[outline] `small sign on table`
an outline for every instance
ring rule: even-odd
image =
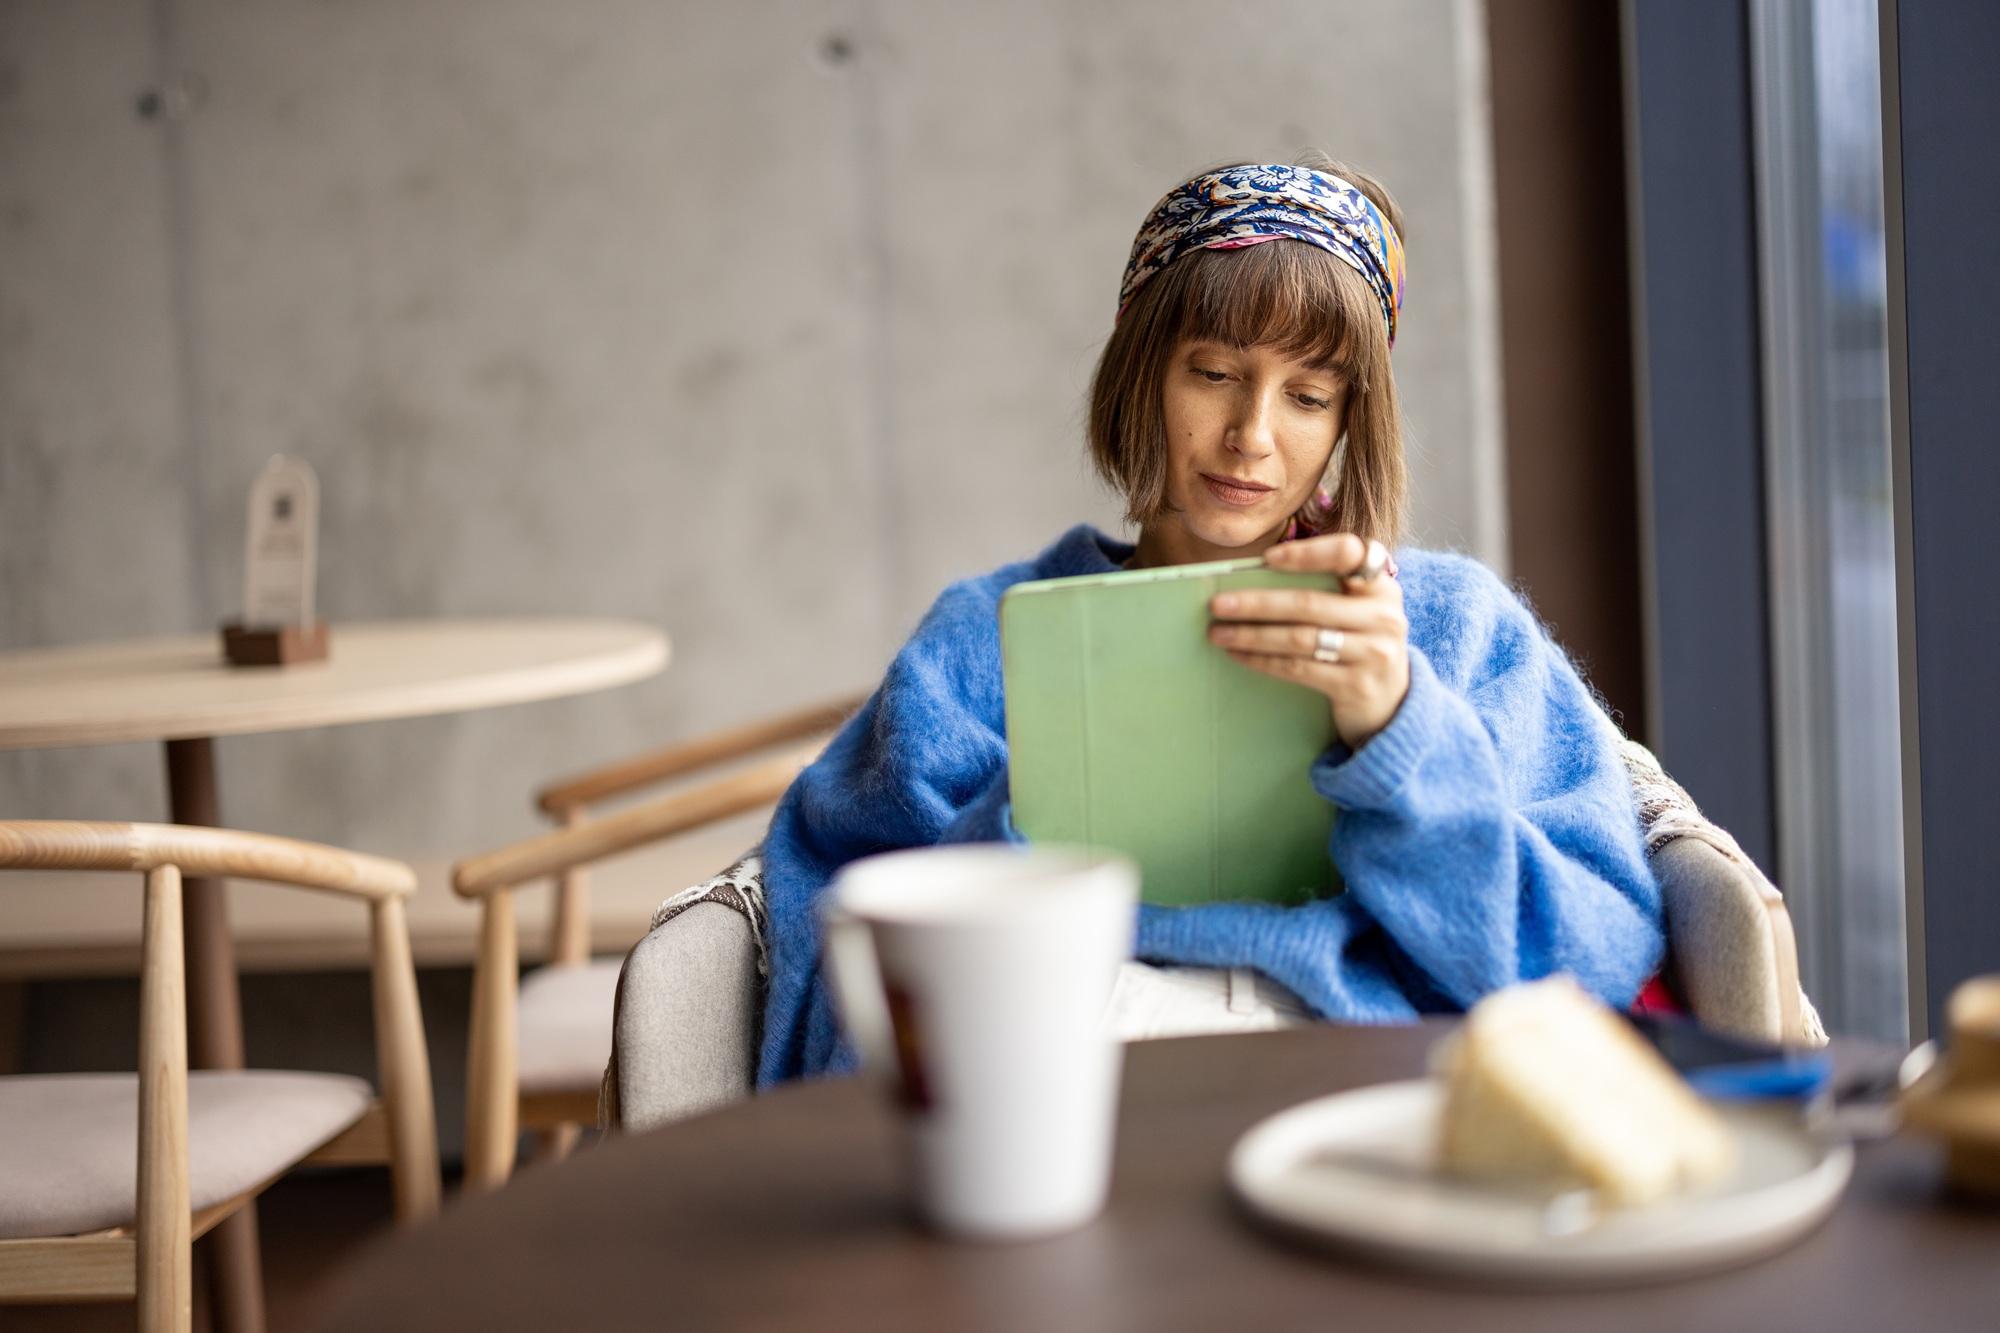
[[[242,620],[223,625],[225,658],[235,666],[284,665],[327,658],[330,649],[326,624],[314,615],[318,498],[316,474],[304,461],[275,456],[254,483],[249,500],[245,566],[244,614]]]

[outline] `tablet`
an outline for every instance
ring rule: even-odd
[[[1335,809],[1310,786],[1309,768],[1335,736],[1325,695],[1244,667],[1206,639],[1209,599],[1222,590],[1292,586],[1338,588],[1334,575],[1274,571],[1253,558],[1020,583],[1003,595],[1000,612],[1012,811],[1015,827],[1031,841],[1073,843],[1122,851],[1140,864],[1144,900],[1167,905],[1249,898],[1293,905],[1339,888],[1328,845]]]

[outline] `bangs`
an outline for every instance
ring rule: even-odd
[[[1328,369],[1351,383],[1364,383],[1374,362],[1371,342],[1386,342],[1379,305],[1362,276],[1335,257],[1305,242],[1281,239],[1230,250],[1204,250],[1185,256],[1154,280],[1166,288],[1159,293],[1163,303],[1180,307],[1174,325],[1179,338],[1211,341],[1238,348],[1260,347]],[[1371,341],[1363,330],[1373,327],[1377,336]]]

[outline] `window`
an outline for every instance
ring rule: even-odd
[[[1804,984],[1833,1030],[1901,1041],[1908,1033],[1895,560],[1889,433],[1888,346],[1878,21],[1875,0],[1754,0],[1750,7],[1761,342],[1778,882],[1785,891],[1798,931]]]

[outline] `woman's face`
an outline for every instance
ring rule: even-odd
[[[1163,390],[1163,416],[1168,445],[1167,506],[1142,534],[1141,546],[1150,563],[1177,563],[1257,553],[1280,538],[1287,523],[1320,484],[1342,430],[1347,386],[1330,370],[1262,347],[1236,348],[1206,341],[1183,341],[1170,357]]]

